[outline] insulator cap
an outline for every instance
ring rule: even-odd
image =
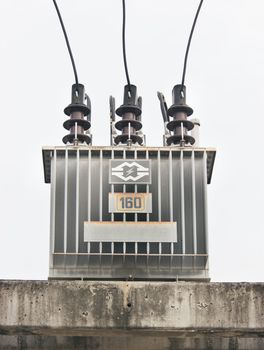
[[[72,101],[70,105],[69,105],[64,109],[64,113],[69,116],[74,112],[81,112],[85,115],[83,116],[87,116],[90,114],[91,110],[88,105],[85,104],[85,90],[84,85],[80,84],[76,85],[77,84],[73,84],[72,87]]]
[[[180,84],[174,86],[172,94],[173,100],[173,105],[168,109],[167,114],[172,117],[175,113],[179,112],[183,112],[187,114],[187,116],[189,116],[193,114],[193,109],[186,104],[186,87]]]
[[[126,113],[131,113],[135,114],[136,117],[140,115],[141,115],[142,112],[140,106],[138,105],[137,94],[137,87],[134,85],[126,85],[124,88],[124,94],[123,105],[121,105],[118,109],[117,107],[116,113],[119,117]]]

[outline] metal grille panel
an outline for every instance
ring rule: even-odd
[[[138,148],[134,149],[102,147],[71,147],[46,148],[43,149],[45,180],[51,183],[51,227],[50,278],[108,278],[161,279],[208,279],[207,224],[207,210],[206,193],[207,183],[210,182],[215,154],[214,150],[186,148]],[[84,222],[118,222],[161,223],[168,222],[177,223],[177,242],[162,242],[162,234],[158,242],[133,242],[129,241],[115,242],[114,234],[111,242],[86,242],[84,238]],[[111,159],[136,160],[141,160],[149,159],[151,166],[151,184],[109,184],[109,164]],[[108,205],[109,194],[114,192],[152,193],[152,213],[110,213]]]

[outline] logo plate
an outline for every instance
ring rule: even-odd
[[[150,160],[110,160],[110,164],[109,183],[112,184],[151,184],[151,173]]]

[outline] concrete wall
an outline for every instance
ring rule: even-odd
[[[97,349],[101,350],[122,349],[152,350],[164,349],[264,349],[264,284],[232,283],[153,282],[113,282],[67,281],[0,281],[0,341],[0,349]]]
[[[264,350],[264,338],[245,338],[233,337],[229,338],[219,337],[190,337],[186,338],[168,337],[140,337],[136,336],[116,337],[68,337],[36,336],[0,336],[0,350],[20,350],[24,349],[33,350],[49,350],[53,349],[64,350],[91,350],[93,349],[100,350],[181,350],[188,349],[203,350],[207,349],[212,350],[233,350],[237,349],[242,350]]]

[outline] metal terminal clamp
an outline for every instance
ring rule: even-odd
[[[72,84],[72,99],[71,104],[64,109],[64,113],[70,117],[70,119],[66,120],[63,125],[65,129],[69,130],[70,132],[69,134],[63,137],[63,141],[65,144],[70,143],[76,145],[80,143],[84,143],[88,144],[88,145],[92,143],[92,136],[89,131],[91,124],[91,104],[89,96],[85,92],[84,85],[80,84]]]
[[[142,109],[142,98],[137,96],[137,87],[134,85],[126,85],[124,88],[124,96],[123,103],[120,107],[116,109],[115,113],[113,109],[115,101],[113,97],[110,97],[111,133],[111,143],[115,145],[121,144],[125,144],[129,146],[137,144],[142,146],[144,143],[144,136],[141,131],[142,127],[141,117]],[[115,115],[116,114],[123,119],[116,122],[115,123]],[[117,134],[116,130],[121,131],[121,134]]]

